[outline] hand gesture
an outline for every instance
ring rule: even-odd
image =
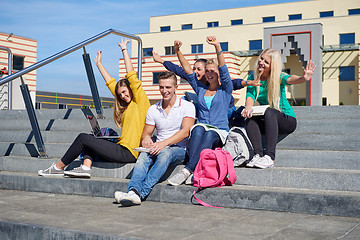
[[[262,84],[260,82],[260,78],[255,79],[257,80],[248,80],[247,82],[247,86],[261,86]]]
[[[246,107],[242,110],[241,114],[243,118],[244,117],[246,121],[247,118],[251,118],[252,116],[252,111],[253,113],[252,108],[252,106],[244,106]]]
[[[122,37],[120,44],[118,41],[118,45],[121,49],[122,50],[127,49],[127,43],[131,42],[130,41],[129,39],[123,39]]]
[[[95,61],[96,66],[101,65],[101,56],[102,52],[100,51],[98,51],[96,56],[93,60]]]
[[[159,55],[159,54],[154,51],[152,51],[153,55],[152,57],[153,57],[154,62],[161,63],[161,65],[164,61]]]
[[[311,60],[309,61],[308,61],[305,69],[304,70],[303,77],[305,81],[310,81],[311,78],[316,68],[316,66],[312,60]]]
[[[159,154],[161,151],[162,150],[167,146],[166,143],[165,143],[162,141],[158,142],[155,142],[151,148],[150,147],[150,152],[148,152],[152,155],[156,155],[155,156]]]
[[[207,36],[206,40],[208,44],[216,46],[216,45],[220,45],[220,43],[218,39],[217,40],[216,36]]]
[[[178,40],[175,40],[174,43],[174,51],[177,52],[179,51],[181,46],[182,46],[182,42]]]

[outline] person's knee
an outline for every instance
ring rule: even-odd
[[[279,112],[279,111],[273,108],[269,108],[271,107],[267,108],[264,114],[264,117],[267,118],[275,118],[276,116]]]
[[[195,136],[193,137],[198,136],[204,135],[202,134],[206,131],[205,130],[203,126],[197,126],[191,131],[191,135],[192,137]]]

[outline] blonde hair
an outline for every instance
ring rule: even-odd
[[[218,67],[218,60],[213,58],[209,59],[205,62],[205,68],[207,65],[211,65],[210,64],[215,66]]]
[[[271,60],[270,65],[270,73],[267,80],[267,84],[268,102],[270,106],[271,107],[281,111],[280,106],[280,87],[281,81],[280,76],[282,68],[282,64],[281,55],[279,51],[275,49],[268,48],[263,51],[259,56],[256,62],[255,67],[256,71],[254,73],[254,79],[256,79],[258,74],[258,64],[259,60],[263,54],[267,53],[267,54]],[[257,94],[256,98],[257,100],[259,94],[260,86],[258,86],[257,89]]]
[[[114,111],[113,115],[114,117],[114,121],[118,128],[121,128],[123,120],[122,118],[123,118],[124,113],[127,108],[129,104],[125,101],[121,99],[117,92],[120,86],[121,87],[126,86],[131,94],[132,97],[132,92],[131,90],[129,81],[125,78],[123,78],[118,81],[115,87],[115,94]]]

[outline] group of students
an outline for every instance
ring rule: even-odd
[[[177,161],[185,162],[185,167],[169,179],[168,183],[174,186],[192,183],[192,175],[199,160],[200,154],[203,149],[213,149],[217,147],[222,147],[226,140],[229,130],[229,118],[236,111],[232,94],[233,90],[247,87],[245,107],[241,114],[245,121],[246,131],[254,149],[255,154],[246,167],[270,168],[274,166],[275,150],[279,133],[291,134],[296,128],[296,117],[292,108],[286,98],[285,86],[291,84],[299,84],[310,80],[316,67],[311,60],[307,64],[303,76],[288,75],[281,72],[282,68],[281,55],[276,49],[266,49],[260,55],[256,63],[254,74],[250,75],[247,80],[235,79],[231,81],[219,40],[214,36],[208,36],[205,41],[214,47],[217,58],[208,60],[202,59],[197,60],[192,68],[181,52],[182,41],[174,41],[174,49],[182,67],[167,61],[163,61],[157,53],[153,52],[154,61],[162,64],[170,71],[158,74],[159,90],[163,98],[151,107],[149,100],[142,87],[141,81],[136,77],[126,45],[131,41],[122,39],[118,44],[123,54],[127,75],[117,82],[109,74],[101,63],[101,52],[98,52],[94,60],[109,89],[115,97],[114,114],[114,120],[116,124],[122,131],[117,143],[97,138],[90,134],[80,133],[61,159],[55,164],[44,170],[39,170],[38,174],[42,176],[53,176],[66,175],[72,177],[90,177],[92,161],[97,157],[105,161],[119,163],[136,163],[126,192],[115,191],[115,199],[118,203],[127,204],[140,204],[149,194],[154,186],[160,179],[166,171],[169,165]],[[197,98],[196,105],[176,95],[177,85],[177,75],[188,81],[195,92]],[[252,108],[256,100],[261,105],[270,105],[263,116],[252,116]],[[80,167],[69,170],[63,170],[81,154],[83,155],[83,163]],[[267,147],[264,153],[261,134],[265,134]],[[140,146],[147,148],[148,152],[140,152],[133,150]],[[151,137],[156,129],[156,141]]]

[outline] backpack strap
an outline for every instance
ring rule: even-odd
[[[194,190],[192,197],[193,198],[200,204],[203,206],[207,207],[218,208],[224,208],[222,207],[214,206],[206,203],[203,201],[199,199],[195,196],[196,193],[202,190],[202,188],[196,188],[198,189]],[[192,203],[192,198],[191,201]]]
[[[233,160],[230,154],[228,153],[226,153],[227,165],[227,170],[229,178],[226,178],[226,185],[230,185],[234,184],[237,178],[233,163]],[[223,150],[221,151],[225,151],[225,152],[227,151]]]

